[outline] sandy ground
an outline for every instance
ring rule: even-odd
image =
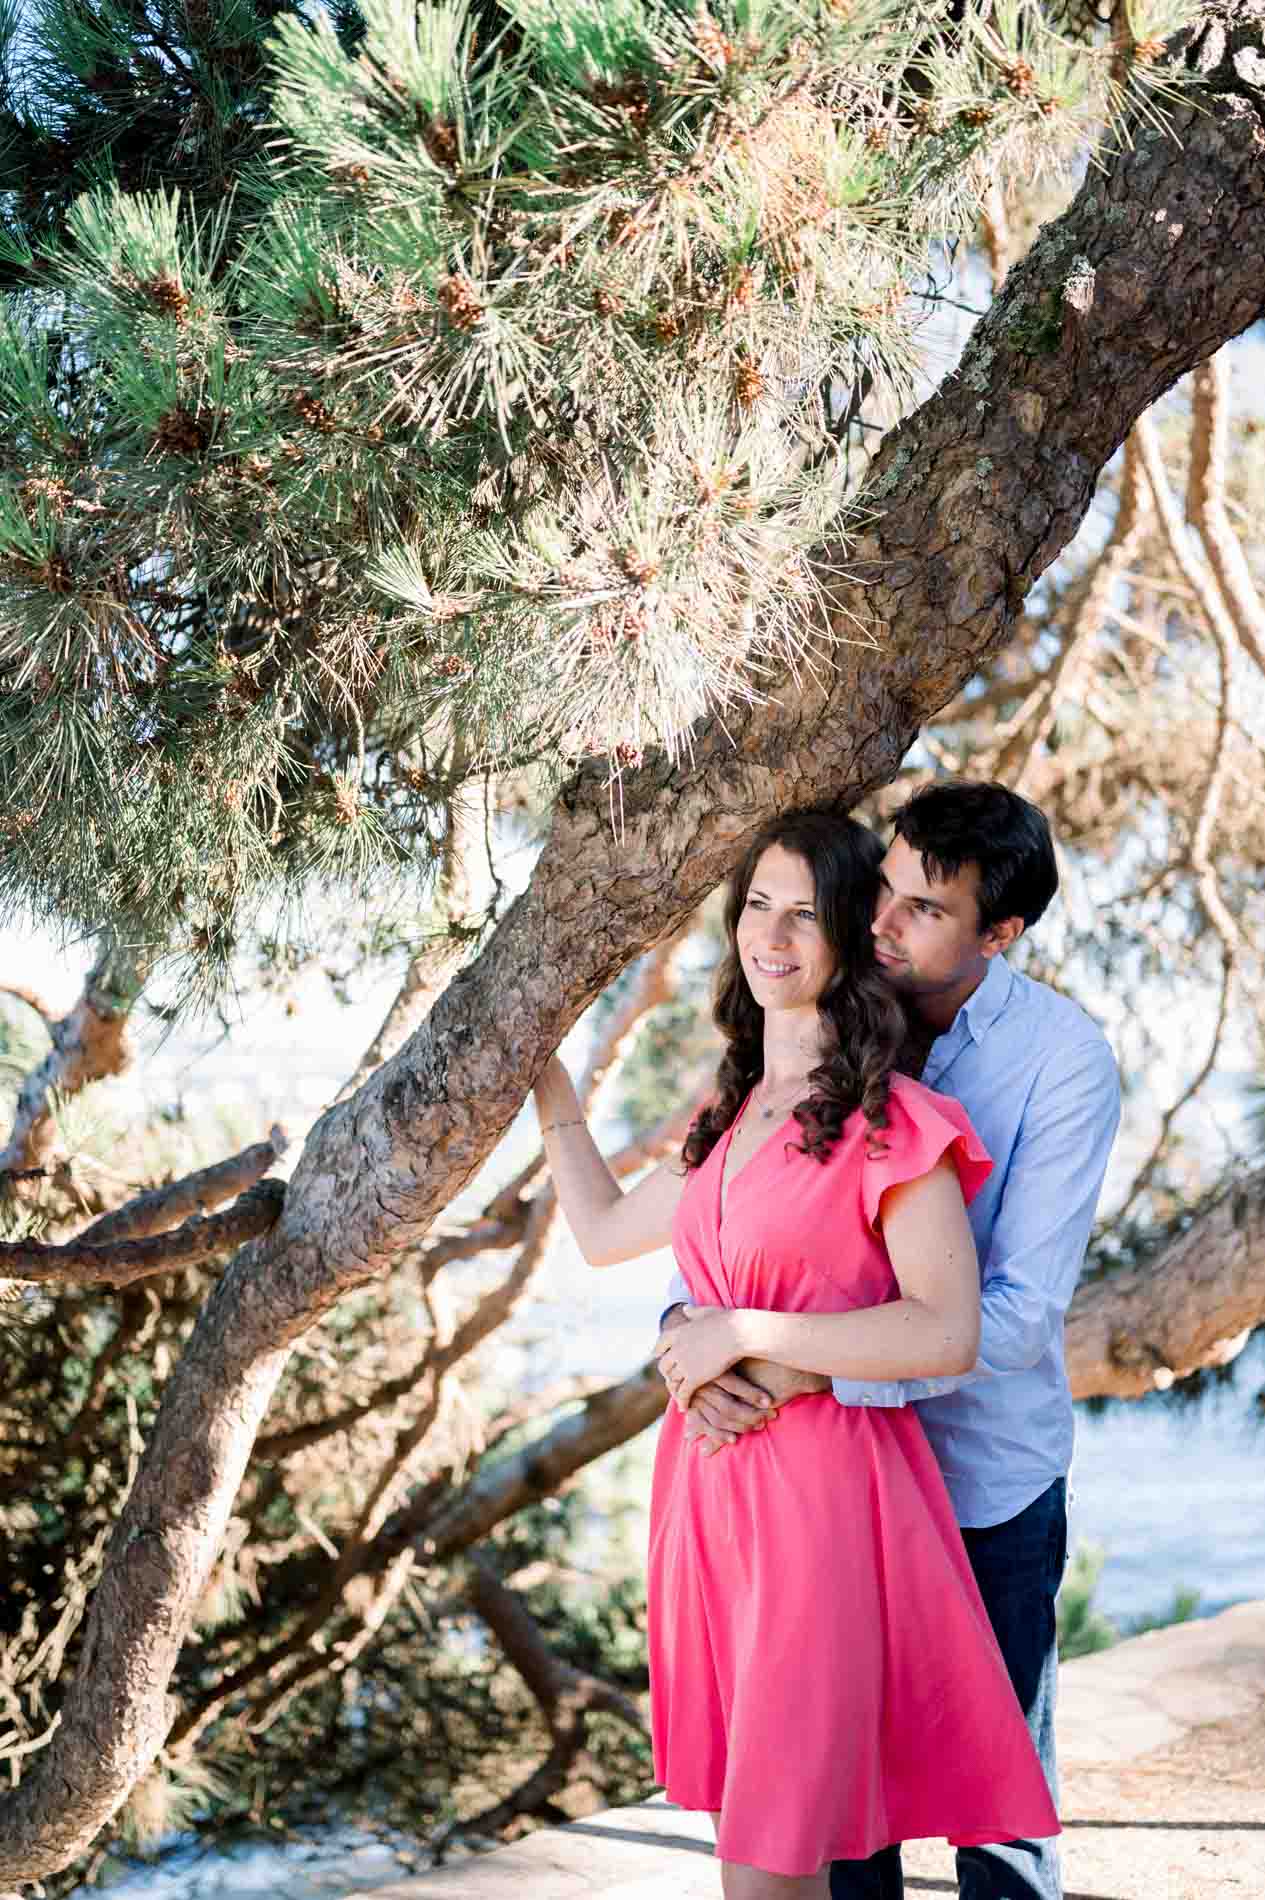
[[[1213,1619],[1154,1633],[1065,1666],[1060,1679],[1059,1733],[1063,1778],[1065,1900],[1265,1900],[1265,1602],[1238,1606]],[[659,1798],[635,1809],[614,1810],[562,1829],[541,1831],[509,1847],[375,1891],[376,1900],[569,1900],[600,1894],[611,1900],[719,1900],[719,1879],[711,1858],[710,1829],[702,1817],[674,1810]],[[908,1895],[956,1893],[951,1850],[925,1841],[905,1849]]]

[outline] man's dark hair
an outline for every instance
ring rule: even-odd
[[[949,781],[927,785],[895,813],[894,833],[920,854],[924,873],[930,881],[950,879],[968,864],[976,864],[979,874],[978,905],[981,931],[1017,915],[1029,927],[1040,918],[1058,889],[1058,873],[1050,828],[1042,812],[1030,802],[997,782]]]

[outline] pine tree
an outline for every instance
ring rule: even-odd
[[[1164,847],[1153,903],[1203,913],[1202,967],[1221,944],[1220,1040],[1229,1012],[1235,927],[1214,853],[1233,823],[1240,883],[1255,879],[1256,811],[1235,767],[1234,638],[1259,657],[1259,603],[1225,555],[1224,398],[1204,360],[1262,314],[1262,0],[1220,0],[1197,18],[1116,6],[1100,31],[1088,0],[976,12],[769,3],[698,10],[642,0],[460,11],[379,1],[360,18],[307,5],[279,17],[220,168],[213,123],[167,75],[194,61],[188,9],[128,11],[127,47],[167,40],[143,85],[131,50],[111,63],[110,93],[164,106],[148,152],[24,87],[27,72],[97,73],[74,48],[102,8],[40,13],[6,40],[10,137],[65,138],[60,190],[4,205],[9,296],[0,339],[0,811],[4,898],[107,938],[83,997],[23,1084],[13,1138],[29,1150],[120,1032],[141,966],[174,957],[205,992],[223,978],[233,943],[315,892],[417,890],[452,869],[461,788],[509,769],[558,795],[527,890],[499,905],[490,939],[385,1062],[383,1036],[308,1135],[288,1185],[270,1179],[273,1139],[123,1204],[58,1249],[14,1238],[5,1266],[65,1287],[120,1286],[235,1252],[207,1294],[196,1279],[145,1367],[148,1443],[92,1502],[117,1520],[109,1546],[82,1536],[55,1580],[35,1537],[24,1545],[37,1606],[20,1610],[20,1782],[0,1798],[0,1885],[57,1875],[96,1838],[171,1742],[187,1748],[237,1693],[261,1720],[368,1640],[416,1561],[442,1563],[655,1412],[662,1391],[644,1371],[463,1485],[411,1481],[444,1380],[520,1296],[555,1208],[522,1177],[465,1234],[437,1236],[429,1265],[492,1231],[514,1255],[507,1273],[416,1358],[399,1330],[353,1384],[353,1422],[408,1408],[374,1465],[361,1460],[323,1357],[300,1343],[327,1315],[376,1332],[349,1294],[390,1309],[399,1266],[489,1154],[577,1015],[644,949],[666,944],[779,806],[829,797],[847,808],[894,777],[921,727],[931,755],[1042,771],[1096,843],[1154,791],[1147,670],[1189,665],[1203,729],[1164,699],[1181,778],[1125,842]],[[1192,1224],[1156,1270],[1087,1286],[1075,1350],[1084,1389],[1134,1395],[1225,1357],[1261,1312],[1257,1282],[1240,1291],[1245,1199],[1236,1194]],[[213,1681],[188,1639],[239,1496],[273,1496],[246,1468],[261,1426],[262,1460],[337,1441],[350,1479],[342,1544],[293,1551]],[[34,1330],[16,1482],[55,1467],[66,1446],[136,1449],[137,1419],[111,1387],[111,1365],[151,1337],[139,1298],[110,1326],[101,1293],[84,1300],[70,1380],[56,1311]],[[983,208],[997,240],[998,182],[1091,158],[1080,183],[1005,278],[941,388],[912,390],[919,315],[943,295],[945,253]],[[1194,566],[1144,412],[1193,369],[1190,505],[1210,558]],[[1114,452],[1129,438],[1114,529],[1091,571],[1023,600],[1077,530]],[[1158,655],[1137,587],[1142,481],[1190,620]],[[1077,675],[1097,634],[1096,594],[1141,631],[1111,645],[1132,697],[1128,746]],[[38,1670],[84,1612],[51,1729]],[[1084,782],[1067,790],[1065,735],[1074,727]],[[238,1590],[231,1538],[214,1595]],[[1192,1257],[1212,1290],[1189,1300]]]

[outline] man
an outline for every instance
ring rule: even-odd
[[[1053,1718],[1057,1662],[1054,1601],[1066,1559],[1066,1480],[1073,1444],[1073,1414],[1063,1355],[1063,1319],[1076,1284],[1119,1115],[1119,1078],[1107,1041],[1085,1012],[1053,990],[1010,969],[1003,954],[1044,912],[1057,889],[1058,875],[1048,824],[1036,807],[998,784],[947,781],[924,788],[896,814],[873,925],[878,962],[906,1003],[925,1057],[921,1080],[963,1103],[994,1162],[993,1173],[969,1209],[982,1275],[982,1341],[976,1368],[962,1377],[892,1384],[833,1382],[840,1404],[917,1405],[952,1499],[977,1582],[1055,1799],[1057,1792]],[[723,1449],[745,1430],[776,1427],[776,1404],[830,1382],[752,1362],[696,1394],[689,1428],[704,1455]],[[1060,1900],[1061,1878],[1053,1840],[958,1849],[960,1900]],[[831,1900],[903,1900],[900,1848],[894,1845],[866,1861],[833,1863]],[[664,1315],[664,1333],[690,1321],[675,1307]],[[670,1289],[676,1303],[689,1299],[679,1275]]]

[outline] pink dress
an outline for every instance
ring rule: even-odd
[[[971,1572],[946,1491],[914,1409],[843,1407],[827,1392],[791,1401],[772,1425],[711,1458],[689,1450],[675,1407],[662,1425],[654,1479],[649,1567],[652,1710],[656,1776],[679,1806],[721,1813],[719,1857],[787,1875],[810,1875],[834,1858],[864,1858],[891,1842],[936,1835],[960,1845],[1056,1835],[1059,1822]],[[722,1220],[719,1195],[730,1130],[688,1182],[672,1229],[676,1258],[697,1303],[793,1312],[849,1310],[897,1299],[899,1290],[875,1224],[884,1188],[924,1174],[951,1150],[968,1201],[992,1166],[960,1105],[902,1077],[894,1079],[883,1155],[871,1159],[862,1115],[853,1115],[825,1165],[795,1151],[799,1128],[786,1122],[730,1181]]]

